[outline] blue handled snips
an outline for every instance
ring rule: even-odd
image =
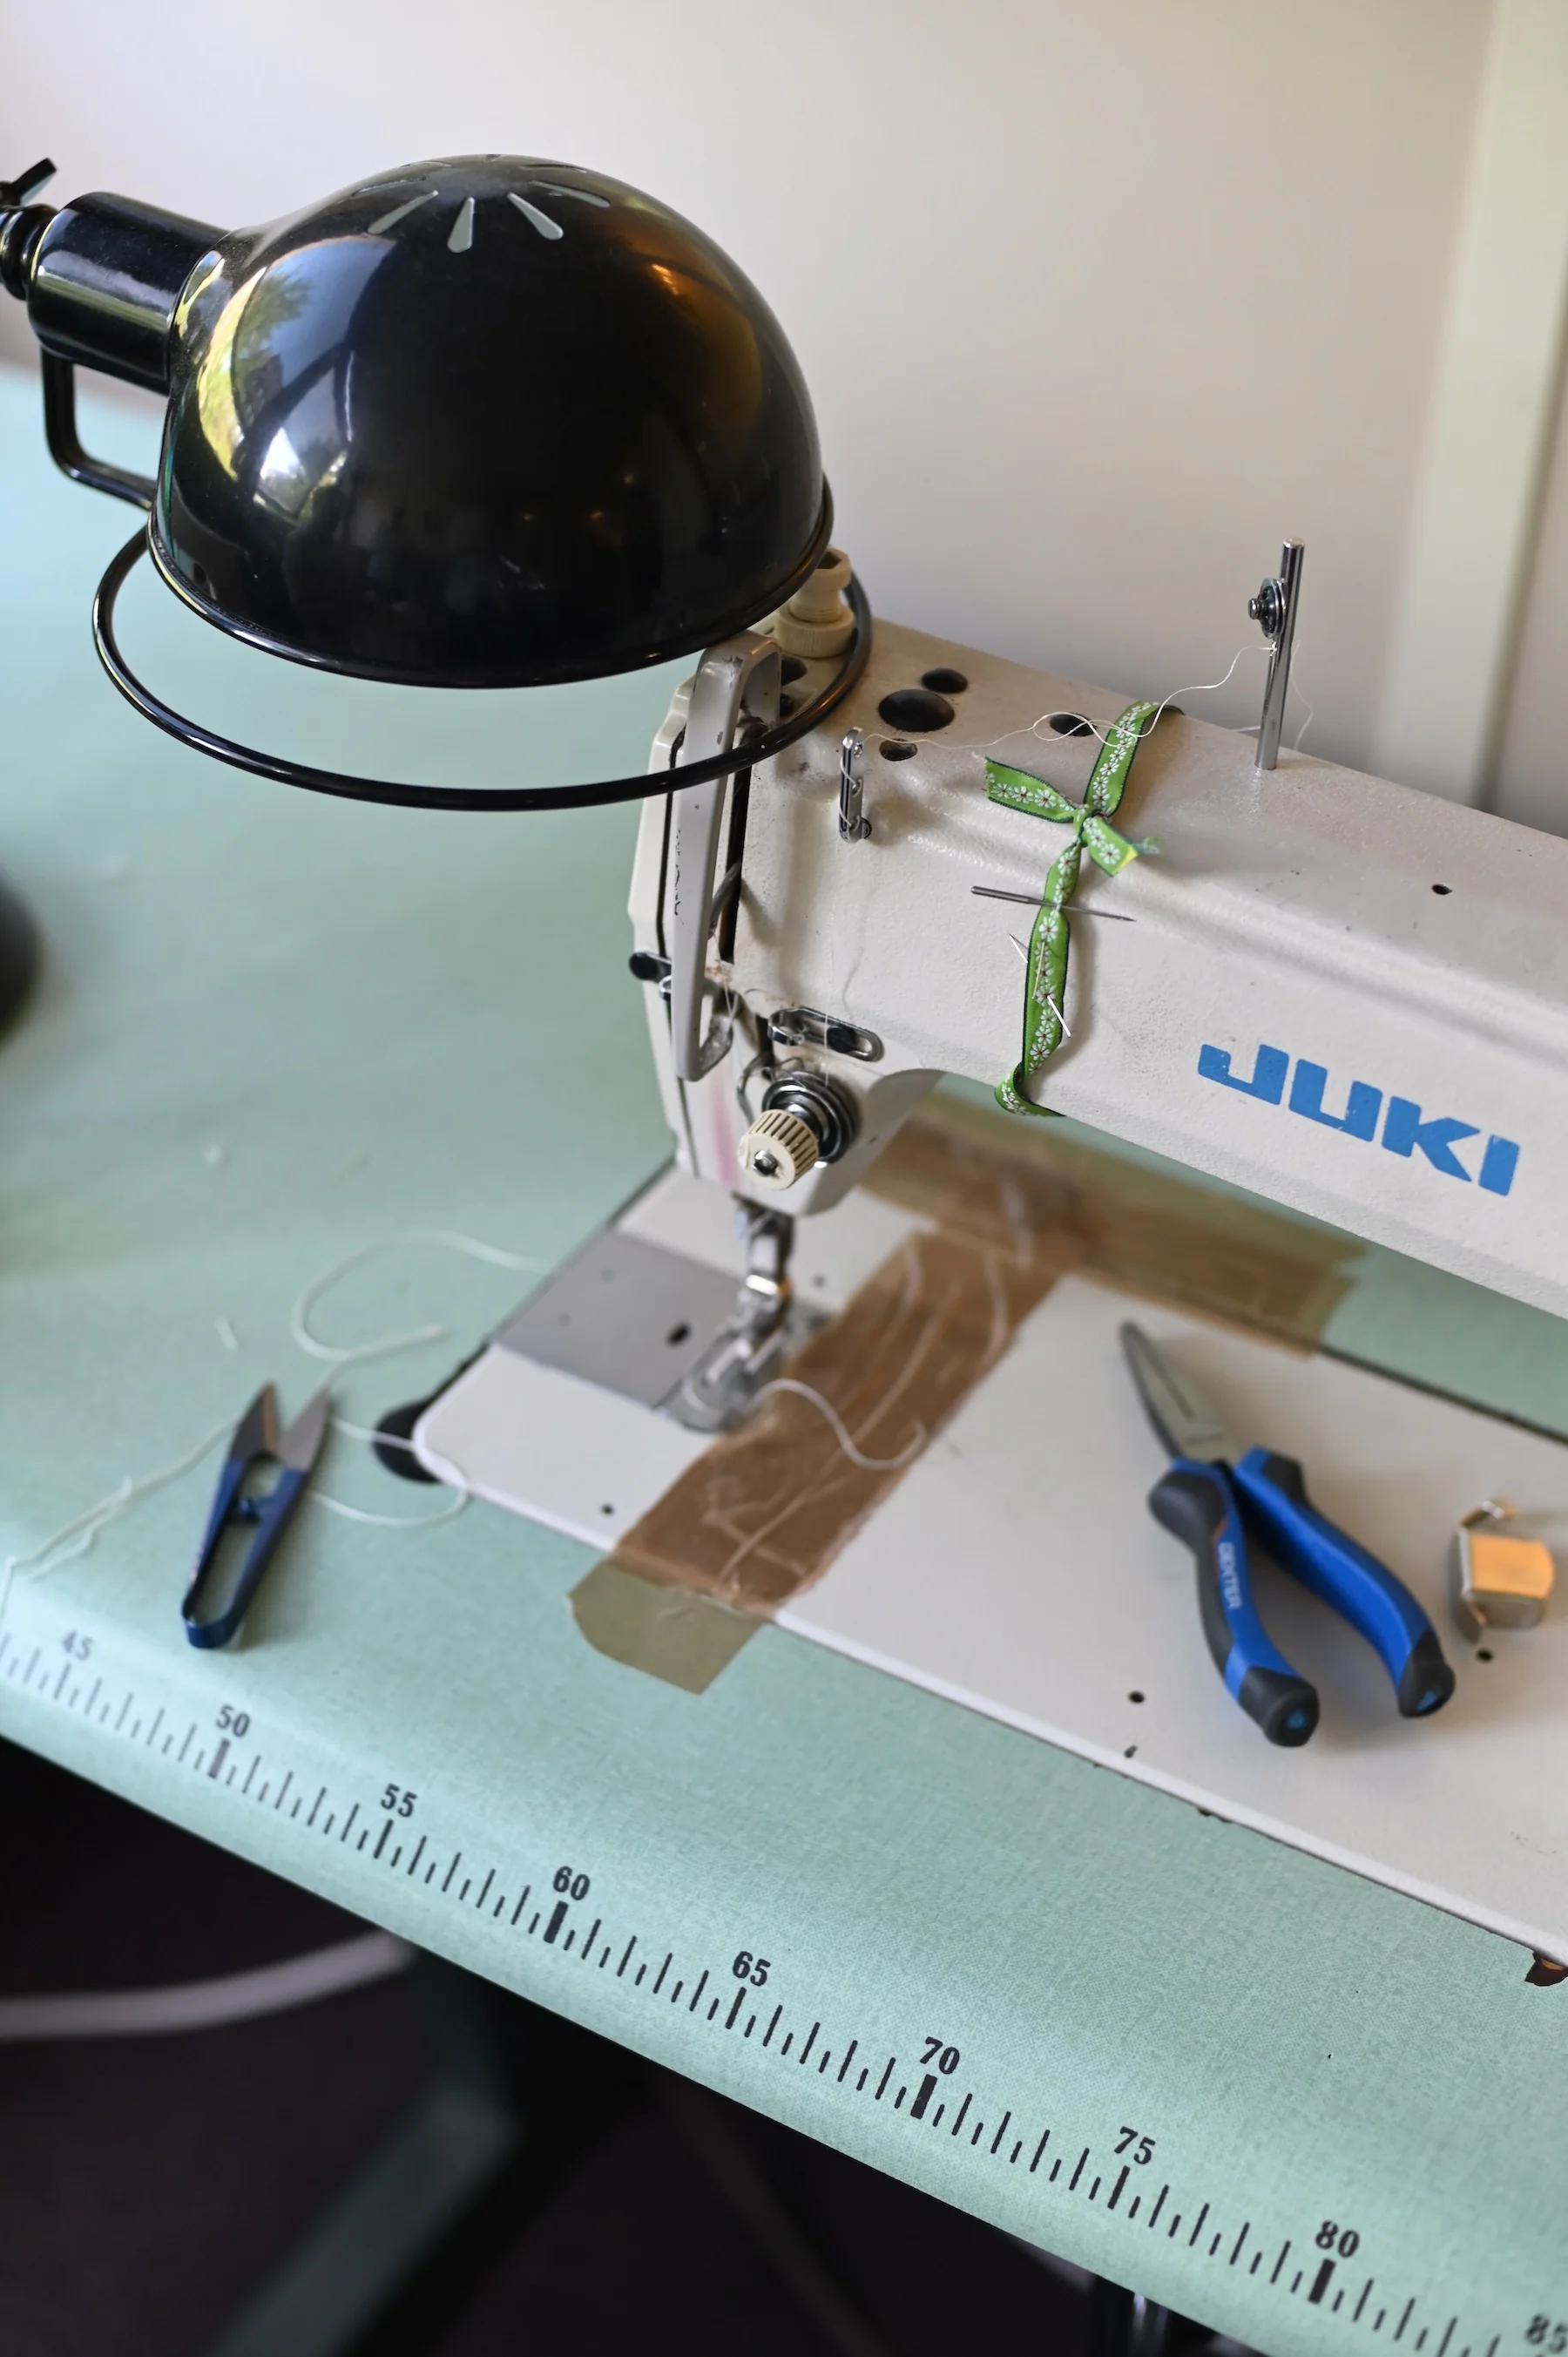
[[[180,1609],[189,1642],[203,1649],[226,1646],[239,1630],[319,1454],[328,1421],[330,1403],[328,1389],[318,1392],[280,1437],[276,1395],[271,1383],[258,1393],[235,1429],[219,1481],[199,1556]],[[203,1607],[228,1530],[243,1525],[255,1534],[224,1605],[204,1615]],[[256,1489],[251,1480],[257,1469],[269,1462],[280,1469],[269,1488]]]
[[[1306,1742],[1318,1724],[1317,1691],[1285,1662],[1270,1641],[1254,1604],[1248,1555],[1249,1530],[1279,1566],[1344,1618],[1376,1650],[1394,1686],[1399,1710],[1403,1717],[1423,1717],[1441,1707],[1454,1691],[1455,1679],[1427,1614],[1394,1574],[1312,1506],[1298,1462],[1261,1447],[1241,1452],[1189,1377],[1179,1374],[1141,1329],[1128,1322],[1120,1329],[1123,1349],[1149,1419],[1174,1460],[1147,1501],[1156,1521],[1188,1545],[1197,1565],[1203,1631],[1228,1689],[1272,1742],[1291,1747]]]

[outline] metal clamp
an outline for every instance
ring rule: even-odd
[[[884,1053],[884,1043],[876,1034],[811,1007],[798,1006],[777,1010],[768,1020],[768,1032],[772,1045],[784,1048],[818,1047],[866,1062],[879,1061]]]

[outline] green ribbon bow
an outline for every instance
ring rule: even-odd
[[[1007,1111],[1034,1115],[1049,1115],[1049,1110],[1031,1099],[1026,1083],[1058,1049],[1065,1031],[1062,1018],[1070,942],[1068,908],[1079,881],[1084,850],[1106,875],[1115,877],[1139,855],[1156,847],[1122,835],[1109,823],[1120,802],[1139,742],[1156,706],[1151,701],[1129,705],[1109,730],[1090,775],[1082,806],[1074,804],[1051,785],[1023,771],[986,759],[988,797],[993,802],[1071,827],[1071,837],[1052,865],[1031,935],[1026,964],[1023,1045],[1021,1061],[995,1089],[996,1101]]]

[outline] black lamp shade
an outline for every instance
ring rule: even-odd
[[[364,183],[265,230],[225,236],[195,265],[176,303],[167,349],[168,412],[150,533],[153,558],[179,596],[228,632],[288,658],[379,681],[461,687],[532,685],[602,675],[688,653],[763,617],[800,585],[825,549],[832,521],[809,396],[781,328],[746,276],[690,222],[632,188],[569,166],[492,156],[437,160]]]

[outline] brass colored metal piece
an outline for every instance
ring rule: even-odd
[[[1555,1565],[1551,1550],[1539,1539],[1507,1534],[1498,1526],[1513,1521],[1515,1512],[1507,1501],[1488,1499],[1461,1519],[1455,1531],[1451,1560],[1454,1618],[1465,1635],[1474,1642],[1494,1628],[1533,1628],[1542,1617],[1554,1583]]]

